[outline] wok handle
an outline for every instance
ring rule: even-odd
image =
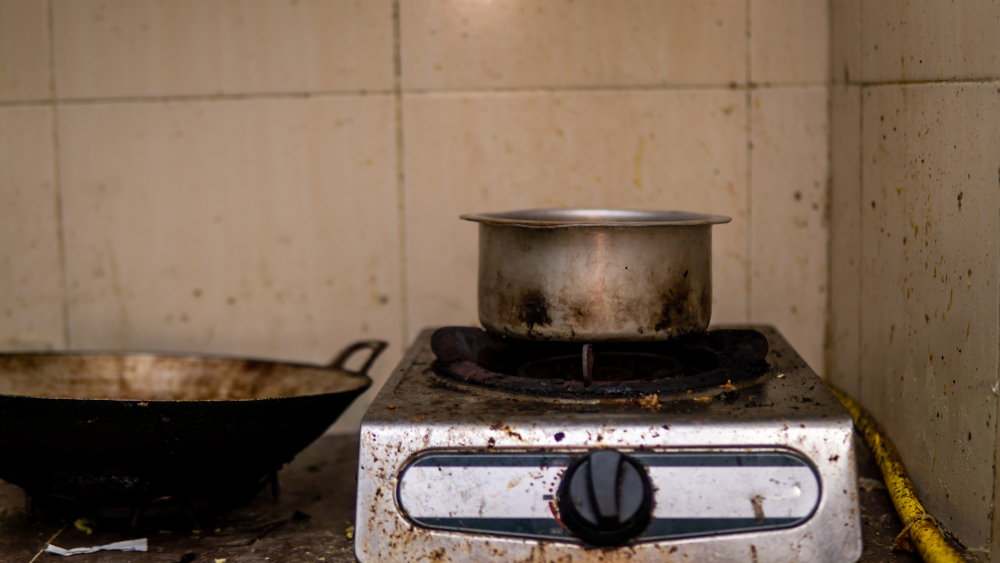
[[[369,358],[364,364],[356,373],[363,375],[367,375],[368,370],[373,364],[384,349],[388,346],[387,342],[379,340],[362,340],[354,343],[343,349],[331,362],[328,367],[331,369],[336,369],[345,370],[344,365],[354,353],[360,350],[367,349],[371,351]]]

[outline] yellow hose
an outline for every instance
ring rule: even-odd
[[[829,383],[827,384],[851,414],[856,427],[864,437],[878,464],[895,508],[903,524],[908,527],[910,540],[915,546],[922,559],[928,563],[965,563],[965,561],[946,539],[933,518],[927,513],[915,494],[914,488],[896,449],[868,411],[843,391]]]

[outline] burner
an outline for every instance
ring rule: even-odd
[[[522,341],[503,337],[480,329],[465,327],[446,327],[437,330],[432,337],[432,349],[437,357],[433,367],[438,374],[468,382],[511,392],[577,396],[635,396],[653,393],[676,392],[721,385],[753,378],[769,369],[765,359],[768,349],[766,337],[754,330],[718,330],[665,342],[645,343],[612,343],[583,347],[570,343]],[[592,360],[592,381],[586,381],[585,367]]]
[[[641,380],[670,378],[682,375],[685,366],[679,361],[671,357],[652,353],[630,352],[619,352],[613,351],[597,354],[595,358],[592,371],[593,381],[602,382],[623,382]],[[530,361],[522,365],[516,372],[519,377],[538,379],[561,379],[571,381],[585,381],[582,358],[578,355],[562,355]]]

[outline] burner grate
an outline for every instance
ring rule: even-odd
[[[683,375],[684,365],[677,359],[659,354],[635,352],[619,352],[613,351],[595,355],[592,371],[593,382],[623,382],[641,380],[673,378]],[[517,369],[516,376],[535,379],[561,379],[571,381],[586,381],[581,354],[555,356],[527,362]]]
[[[769,368],[765,360],[768,350],[766,337],[754,330],[718,330],[665,342],[647,343],[621,343],[594,345],[591,353],[589,344],[582,352],[578,343],[536,342],[505,338],[480,329],[465,327],[446,327],[435,331],[431,341],[432,349],[437,357],[433,367],[437,373],[467,382],[508,391],[548,395],[595,396],[635,396],[653,393],[680,392],[745,380],[760,375]],[[593,362],[592,381],[586,381],[584,369],[589,354]]]

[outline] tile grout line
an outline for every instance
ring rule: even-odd
[[[25,100],[16,100],[0,101],[0,108],[11,108],[34,107],[50,107],[56,103],[54,98],[49,98],[45,99]],[[51,79],[50,81],[50,87],[51,85]]]
[[[997,466],[998,456],[1000,456],[1000,424],[996,423],[1000,420],[1000,400],[995,407],[994,430],[993,479],[992,510],[994,517],[994,525],[990,527],[990,535],[986,545],[986,551],[989,552],[1000,539],[998,536],[1000,530],[996,524],[996,507],[1000,490],[1000,483],[998,483],[998,476],[1000,476]],[[1000,387],[1000,366],[998,366],[998,373],[994,374],[996,386]],[[1000,240],[1000,233],[995,233],[996,240]],[[992,396],[997,397],[996,390]],[[998,168],[998,176],[1000,176],[1000,168]]]
[[[435,94],[544,93],[602,92],[681,91],[681,92],[706,90],[715,91],[731,91],[769,89],[783,89],[827,87],[828,82],[800,82],[752,84],[748,81],[744,83],[731,82],[727,83],[683,84],[594,85],[568,86],[532,86],[510,87],[474,88],[424,89],[416,88],[404,89],[404,93],[408,95]]]
[[[998,541],[998,534],[1000,531],[996,525],[996,517],[995,512],[1000,493],[998,479],[999,472],[997,466],[997,461],[1000,460],[1000,437],[1000,426],[997,422],[1000,418],[1000,401],[998,401],[995,409],[993,445],[994,452],[993,457],[993,471],[992,480],[993,486],[991,512],[994,516],[993,526],[990,527],[990,536],[987,540],[985,548],[986,553],[990,553],[994,546]],[[994,384],[1000,386],[1000,367],[998,367],[998,372],[994,374],[995,380]],[[995,390],[992,395],[996,398],[997,394]],[[1000,175],[1000,168],[998,168],[998,175]],[[994,240],[1000,240],[999,236]]]
[[[753,149],[752,126],[752,88],[748,87],[745,94],[747,110],[747,143],[748,151],[747,155],[746,188],[747,215],[746,270],[746,292],[747,296],[746,311],[747,322],[753,322],[753,278],[752,274],[753,264],[753,225],[752,202],[752,159]],[[745,6],[746,12],[745,28],[746,48],[746,61],[745,80],[747,85],[751,84],[751,68],[752,60],[751,51],[752,47],[751,42],[752,25],[751,16],[751,0],[746,0]]]
[[[864,119],[864,86],[859,84],[858,89],[859,103],[858,128],[858,206],[859,212],[857,261],[858,259],[858,325],[857,330],[858,348],[856,373],[857,379],[857,395],[856,400],[863,405],[864,388],[862,367],[863,363],[863,329],[864,325],[862,316],[864,311],[863,301],[864,273],[864,212],[864,158],[863,143],[864,137],[863,129]],[[863,0],[859,0],[857,16],[858,34],[858,70],[859,78],[864,78],[864,60],[863,55],[864,43],[863,36],[864,30],[862,19],[863,9]]]
[[[832,83],[836,85],[866,87],[901,86],[932,85],[956,85],[969,84],[992,83],[1000,81],[1000,76],[993,76],[982,78],[973,78],[957,79],[959,78],[945,79],[911,80],[901,80],[895,81],[891,80],[881,81],[853,81],[839,82],[833,81]]]
[[[670,85],[671,84],[645,85],[535,86],[500,88],[413,89],[369,90],[352,90],[334,91],[175,95],[171,96],[135,96],[127,97],[44,99],[0,101],[0,108],[12,107],[117,104],[167,103],[304,99],[334,97],[394,96],[398,93],[404,95],[434,95],[449,94],[460,95],[495,94],[570,93],[649,92],[730,91],[741,91],[799,89],[838,86],[876,87],[895,86],[946,85],[980,84],[1000,82],[1000,76],[983,78],[907,81],[855,82],[794,82],[774,84],[768,83],[752,84],[747,76],[747,83]]]
[[[1000,444],[997,443],[1000,441],[1000,425],[996,421],[1000,420],[1000,402],[999,400],[995,410],[996,416],[994,419],[994,452],[993,457],[994,461],[993,468],[993,490],[992,494],[993,504],[993,510],[995,511],[998,498],[998,475],[997,462],[1000,455]],[[993,548],[998,540],[998,534],[1000,531],[995,524],[991,528],[990,537],[987,542],[986,547],[987,551]],[[998,366],[998,373],[994,375],[997,378],[996,385],[1000,386],[1000,366]],[[998,169],[998,175],[1000,175],[1000,169]],[[997,236],[997,240],[1000,240],[1000,236]],[[996,392],[993,397],[997,397]]]
[[[502,88],[410,89],[399,88],[399,93],[406,95],[436,95],[445,94],[464,95],[487,94],[563,93],[652,92],[731,91],[799,89],[838,86],[879,87],[890,86],[953,85],[992,83],[1000,81],[1000,76],[981,78],[908,81],[839,82],[834,80],[819,82],[762,83],[757,84],[749,82],[749,68],[746,83],[673,85],[667,84],[645,85],[533,86]],[[0,108],[33,106],[162,103],[304,99],[333,97],[396,96],[397,88],[389,89],[295,92],[250,93],[230,94],[201,94],[162,96],[134,96],[99,98],[74,98],[58,99],[54,96],[50,99],[16,100],[0,101]]]
[[[834,93],[833,88],[834,58],[834,31],[833,0],[828,0],[826,4],[828,23],[828,65],[827,104],[827,174],[826,189],[827,243],[826,247],[827,253],[826,297],[824,331],[822,353],[822,372],[819,376],[826,381],[831,381],[830,359],[834,342],[835,331],[833,309],[833,272],[834,240],[832,224],[834,199],[833,164]]]
[[[65,231],[60,170],[58,122],[58,112],[56,92],[55,54],[53,2],[49,0],[47,4],[48,17],[50,73],[50,86],[52,97],[50,104],[52,114],[53,176],[55,192],[56,232],[59,252],[60,270],[60,282],[62,297],[63,345],[64,349],[72,349],[67,286],[67,268]]]
[[[52,103],[59,105],[80,105],[166,103],[175,103],[217,101],[244,101],[302,99],[336,97],[391,96],[394,90],[345,90],[339,91],[292,92],[247,93],[229,94],[190,94],[159,96],[130,96],[99,98],[71,98],[44,100],[31,100],[11,102],[0,102],[0,107],[12,105],[42,105]]]
[[[400,15],[400,0],[393,0],[392,11],[393,39],[393,63],[394,83],[393,92],[395,111],[396,178],[397,182],[397,202],[399,241],[399,271],[401,319],[402,353],[409,347],[409,327],[407,259],[407,247],[404,156],[402,90],[401,32]]]
[[[858,174],[858,207],[859,211],[857,261],[858,265],[857,284],[857,302],[858,312],[857,341],[858,349],[856,373],[857,379],[857,401],[862,402],[862,355],[863,337],[862,333],[864,324],[862,317],[864,309],[863,304],[864,254],[863,250],[864,244],[864,217],[865,211],[864,207],[863,176],[864,162],[863,139],[864,107],[864,87],[858,87],[858,125],[859,129],[857,155],[859,167]]]
[[[787,89],[828,87],[828,82],[792,82],[776,84],[742,84],[636,85],[627,86],[615,85],[571,86],[535,86],[499,88],[423,89],[399,89],[399,93],[407,95],[433,95],[448,94],[463,95],[486,94],[555,93],[655,92],[723,91]],[[390,90],[361,90],[219,94],[202,94],[159,96],[133,96],[98,98],[79,98],[0,101],[0,107],[68,105],[167,103],[304,99],[334,97],[395,96],[398,91],[394,88]]]

